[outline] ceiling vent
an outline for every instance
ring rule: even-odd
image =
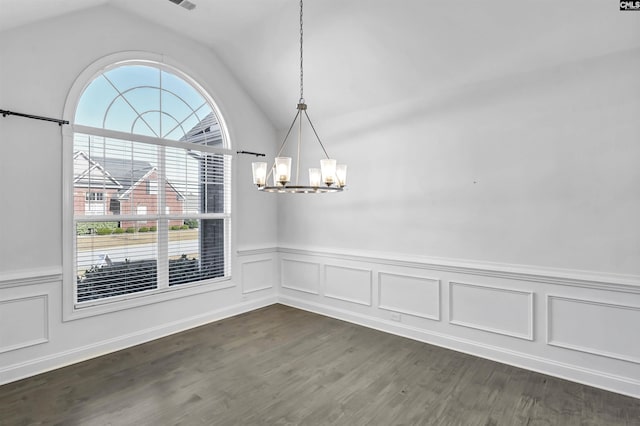
[[[195,9],[196,5],[188,0],[169,0],[169,1],[186,9],[191,11],[191,10]]]

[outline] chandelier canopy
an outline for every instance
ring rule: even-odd
[[[337,161],[329,156],[312,123],[307,112],[307,105],[304,98],[303,71],[303,1],[300,0],[300,96],[297,106],[297,111],[271,167],[269,167],[267,162],[252,162],[253,182],[260,191],[280,193],[314,193],[337,192],[343,191],[346,185],[346,178],[347,166],[343,164],[337,164]],[[300,168],[300,156],[302,140],[303,116],[310,126],[326,157],[320,160],[320,168],[309,168],[308,185],[301,185],[299,180]],[[288,139],[296,123],[298,123],[298,136],[295,181],[292,185],[292,157],[280,157],[285,147]],[[272,185],[267,184],[272,177]]]

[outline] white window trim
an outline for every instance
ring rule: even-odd
[[[90,202],[103,202],[105,199],[104,194],[105,196],[104,192],[88,191],[89,192],[85,192],[85,201]],[[97,197],[99,193],[100,197]],[[95,194],[95,197],[91,196]]]
[[[131,134],[72,124],[62,127],[63,179],[63,245],[63,322],[149,305],[229,288],[237,286],[232,276],[236,260],[235,256],[236,238],[232,228],[235,216],[236,198],[235,160],[237,155],[229,148],[216,148],[197,145],[199,151],[231,155],[231,214],[225,214],[225,231],[228,235],[229,246],[226,250],[229,272],[227,276],[156,290],[152,294],[138,293],[116,297],[108,301],[98,301],[92,304],[84,304],[80,309],[75,303],[75,241],[73,237],[74,229],[73,146],[75,133],[88,133],[128,140],[133,139]],[[96,77],[106,70],[115,66],[127,64],[134,64],[158,66],[180,76],[200,91],[210,104],[217,116],[224,140],[232,147],[229,131],[220,108],[210,95],[215,92],[204,87],[192,78],[197,75],[163,55],[146,52],[128,51],[105,56],[88,66],[77,78],[70,90],[66,100],[63,117],[73,124],[76,108],[85,89]],[[185,147],[181,143],[135,134],[135,140],[151,142],[166,146]]]
[[[147,180],[146,184],[147,188],[146,193],[149,195],[158,195],[159,191],[158,181],[157,179],[155,180]]]

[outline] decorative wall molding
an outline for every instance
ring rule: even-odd
[[[366,254],[362,251],[327,250],[323,249],[284,247],[278,247],[278,252],[282,254],[289,254],[320,257],[384,265],[458,273],[468,275],[474,275],[550,284],[635,293],[640,294],[640,276],[635,275],[605,274],[597,272],[552,268],[546,268],[523,265],[436,258],[423,257],[395,254]]]
[[[272,280],[271,292],[259,293],[261,280],[251,279],[251,284],[227,282],[229,286],[237,285],[247,301],[173,323],[58,353],[51,353],[46,349],[55,345],[32,349],[45,356],[27,359],[0,368],[0,384],[15,380],[194,327],[209,322],[278,302],[421,341],[640,398],[640,380],[636,375],[640,358],[635,346],[624,347],[623,339],[610,334],[595,342],[586,341],[564,332],[572,329],[571,322],[562,321],[567,312],[588,312],[589,305],[598,308],[598,314],[591,317],[607,322],[630,316],[623,326],[625,336],[634,335],[640,308],[640,277],[601,274],[582,271],[555,270],[512,265],[433,259],[409,256],[304,249],[272,246],[237,250],[236,265],[244,277],[247,267],[255,278],[263,268]],[[0,294],[8,299],[24,297],[36,287],[19,287],[40,284],[58,294],[62,280],[62,268],[43,268],[38,270],[13,272],[0,277]],[[507,306],[511,300],[522,313],[515,323],[495,324],[476,311],[455,311],[460,307],[474,308],[471,303],[460,304],[460,289],[485,291],[495,295],[499,307]],[[327,284],[328,280],[347,275],[354,270],[359,283],[369,283],[351,296]],[[433,302],[437,293],[435,304],[414,304],[405,291]],[[534,339],[534,323],[546,331],[545,339]],[[21,349],[12,347],[6,355],[15,362]],[[400,320],[390,320],[385,310],[405,314]],[[473,332],[458,325],[488,331],[492,334]],[[354,305],[339,302],[334,299],[365,302]],[[546,303],[534,303],[536,298],[546,297]],[[443,315],[451,321],[439,321]],[[473,291],[462,294],[467,298]]]
[[[287,258],[281,259],[281,287],[288,289],[316,295],[319,295],[320,275],[320,264],[316,262],[303,261]],[[301,282],[308,285],[304,286],[293,284]],[[296,275],[303,278],[296,280]]]
[[[533,292],[485,285],[449,281],[449,323],[457,325],[527,340],[533,341]],[[475,290],[475,294],[470,296],[475,304],[482,304],[483,309],[481,314],[474,310],[463,307],[457,308],[454,287],[460,288],[462,292],[464,288]],[[517,319],[509,309],[520,311],[526,308],[526,324],[517,324]],[[504,321],[504,328],[496,323],[495,319],[490,317],[499,314]],[[499,300],[499,297],[489,295],[488,292],[500,293],[502,298],[511,296],[511,301]],[[523,325],[523,330],[508,329],[509,325]],[[458,315],[466,315],[468,319],[456,319],[456,314],[459,310],[464,312]],[[520,307],[514,306],[517,298],[522,298]],[[485,299],[479,294],[486,292]],[[471,316],[476,315],[475,321]],[[485,315],[484,319],[480,315]],[[490,325],[491,321],[495,324]]]
[[[269,254],[273,254],[278,252],[278,248],[275,246],[266,246],[268,247],[245,248],[236,250],[237,255],[241,257],[247,256],[251,256]]]
[[[52,282],[58,282],[62,281],[62,268],[47,268],[43,269],[36,269],[25,271],[16,271],[0,274],[0,289],[25,285],[29,285],[48,284]]]
[[[544,283],[610,290],[616,290],[640,294],[640,276],[631,275],[605,274],[587,271],[577,271],[565,269],[557,269],[533,267],[524,265],[515,265],[486,262],[472,262],[461,260],[445,259],[388,254],[383,255],[361,254],[346,251],[285,247],[270,246],[254,248],[245,248],[236,250],[238,257],[277,253],[284,254],[297,254],[307,256],[316,256],[384,265],[405,267],[511,279]],[[0,288],[26,284],[36,284],[62,280],[62,267],[57,267],[24,271],[14,271],[0,274]]]
[[[547,313],[547,344],[549,345],[614,359],[640,364],[640,307],[636,306],[608,303],[606,302],[554,295],[547,295],[546,309]],[[554,327],[561,327],[563,320],[557,318],[559,311],[554,315],[553,301],[560,301],[576,305],[582,305],[587,307],[597,307],[599,311],[606,310],[618,311],[625,318],[615,318],[612,314],[608,318],[607,324],[597,321],[590,315],[582,315],[575,311],[568,313],[570,320],[579,323],[579,328],[574,324],[565,324],[571,329],[566,334],[579,340],[579,332],[590,335],[583,338],[583,343],[558,340],[554,337]],[[627,336],[627,339],[622,340],[623,345],[619,345],[620,339],[611,341],[606,338],[616,333]],[[619,321],[615,321],[615,328],[611,327],[614,318]],[[620,351],[615,351],[615,346],[619,347]],[[623,350],[631,351],[623,354]],[[594,336],[600,330],[600,335]],[[601,347],[596,346],[600,343]],[[555,330],[559,334],[559,330]]]
[[[430,278],[399,273],[383,272],[378,272],[378,293],[379,299],[378,308],[404,314],[433,320],[440,321],[441,293],[440,287],[441,283],[441,279]],[[387,284],[399,287],[403,286],[402,293],[407,295],[407,300],[384,300],[394,298],[398,299],[398,296],[391,293],[391,289],[385,291],[385,276],[388,280],[395,279],[394,284]],[[434,303],[431,303],[432,311],[424,310],[420,312],[420,308],[415,306],[417,303],[428,302],[429,292],[432,292],[431,297],[435,292]],[[416,285],[423,288],[417,290]],[[410,286],[413,280],[413,288]],[[385,294],[390,294],[386,298]]]
[[[49,342],[49,297],[47,293],[35,295],[16,297],[9,299],[0,300],[0,318],[5,318],[10,317],[14,327],[6,327],[0,331],[0,354],[3,353]],[[15,332],[17,324],[21,325],[19,336]],[[23,305],[21,306],[11,306],[13,305]],[[20,315],[24,317],[16,317]]]
[[[97,342],[93,344],[57,353],[53,353],[39,358],[26,360],[20,363],[0,367],[0,385],[54,369],[120,350],[183,331],[209,323],[271,305],[277,302],[277,297],[273,295],[266,298],[256,299],[191,317],[117,337]]]
[[[372,271],[369,269],[349,267],[326,264],[324,266],[324,287],[325,289],[324,296],[335,299],[367,306],[372,306]],[[339,277],[340,271],[345,271],[343,277]]]
[[[242,262],[241,267],[241,286],[243,295],[259,291],[270,289],[274,287],[272,283],[273,275],[271,272],[273,268],[273,259],[270,258],[266,259],[262,259]],[[267,281],[267,285],[263,284],[251,287],[250,278],[257,282],[257,276]],[[253,271],[250,269],[256,269]]]
[[[300,292],[294,293],[280,286],[277,300],[281,303],[395,334],[573,381],[640,398],[640,378],[637,374],[640,344],[630,343],[629,337],[637,334],[638,317],[640,302],[640,277],[522,267],[518,265],[499,265],[474,263],[472,268],[467,262],[441,261],[429,263],[417,257],[407,258],[372,256],[365,253],[301,249],[287,247],[278,249],[281,258],[292,258],[299,262],[308,262],[323,266],[323,284],[330,289],[333,278],[325,272],[335,265],[347,268],[371,270],[377,282],[372,295],[373,306],[344,304],[334,300],[332,290],[312,296]],[[597,309],[590,313],[590,321],[613,331],[596,336],[594,341],[585,340],[574,332],[586,327],[569,321],[559,322],[567,312],[590,312],[584,309],[560,306],[561,315],[556,315],[559,306],[541,302],[551,291],[564,295],[566,299],[592,299]],[[550,337],[548,342],[541,336],[545,329]],[[444,315],[448,321],[432,321]],[[622,318],[626,323],[616,328],[613,324],[619,324]],[[422,283],[433,292],[423,291]],[[385,310],[404,315],[389,315]]]

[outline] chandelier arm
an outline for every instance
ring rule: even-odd
[[[279,157],[283,150],[286,144],[288,138],[294,125],[300,114],[300,110],[299,109],[295,116],[282,143],[276,156],[277,157]],[[265,179],[268,180],[268,179],[272,174],[275,167],[275,158],[274,161]]]
[[[325,148],[313,124],[310,119],[305,109],[304,112],[304,113],[316,137],[325,154],[327,159],[331,158],[330,157]]]
[[[283,150],[286,144],[286,142],[297,119],[300,114],[300,113],[299,109],[292,122],[284,139],[282,143],[276,156],[277,157],[279,157]]]
[[[265,185],[267,184],[268,180],[272,174],[275,167],[275,160],[272,166],[267,174],[265,178]]]

